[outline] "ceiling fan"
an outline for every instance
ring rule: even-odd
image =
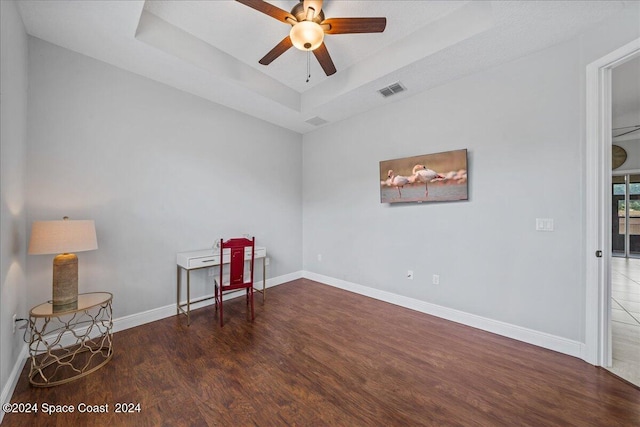
[[[322,9],[323,0],[301,0],[288,12],[262,0],[235,0],[241,3],[292,26],[289,34],[258,62],[263,65],[268,65],[286,51],[293,46],[301,50],[313,53],[328,77],[337,71],[324,43],[324,34],[368,33],[383,32],[386,26],[386,17],[360,18],[333,18],[325,19]]]

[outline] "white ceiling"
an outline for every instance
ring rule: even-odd
[[[19,6],[27,32],[31,35],[300,133],[317,129],[304,121],[315,117],[334,122],[561,42],[631,5],[631,1],[420,1],[370,1],[324,0],[325,17],[387,17],[387,28],[382,34],[327,35],[325,42],[338,71],[328,78],[311,54],[311,81],[305,84],[307,54],[292,48],[265,68],[257,61],[289,33],[289,26],[233,0],[198,1],[138,1],[20,0]],[[401,82],[408,90],[386,100],[376,90],[397,81]],[[289,11],[297,2],[277,0],[269,3]]]

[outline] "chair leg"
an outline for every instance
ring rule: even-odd
[[[222,327],[224,326],[223,317],[223,301],[222,294],[222,290],[220,287],[219,294],[220,312],[220,326]]]
[[[253,295],[254,297],[253,287],[252,287],[248,289],[250,302],[251,308],[251,321],[255,320],[254,319],[254,300]]]

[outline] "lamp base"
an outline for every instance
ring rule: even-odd
[[[74,304],[77,304],[78,294],[78,257],[74,254],[58,254],[53,261],[53,290],[52,301],[54,308],[64,308],[68,307],[72,308]]]

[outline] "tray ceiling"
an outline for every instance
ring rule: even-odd
[[[267,67],[257,61],[289,33],[289,26],[232,0],[219,1],[41,1],[21,0],[19,6],[27,32],[33,36],[292,130],[301,134],[318,128],[311,123],[334,122],[564,41],[631,5],[630,1],[539,1],[518,2],[418,1],[368,1],[324,0],[325,17],[387,17],[387,26],[383,33],[367,34],[327,35],[325,42],[338,71],[328,78],[311,54],[311,81],[306,82],[307,53],[292,48]],[[408,90],[385,99],[376,90],[399,81]],[[281,9],[290,10],[297,1],[270,1]]]

